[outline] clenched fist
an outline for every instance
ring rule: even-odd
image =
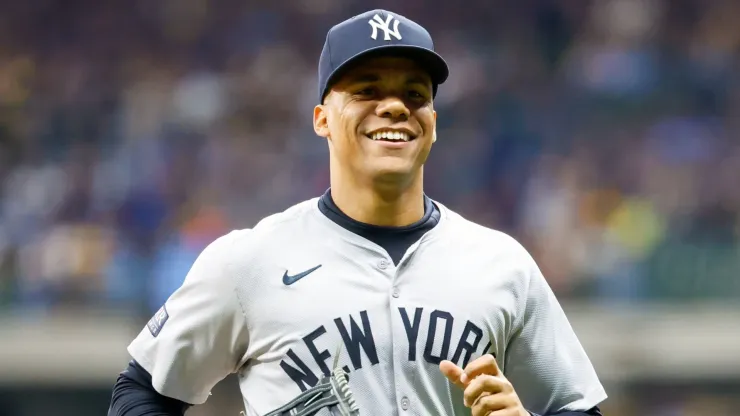
[[[512,385],[501,372],[493,355],[487,354],[469,363],[464,370],[450,361],[445,360],[440,363],[440,370],[451,382],[464,390],[464,400],[465,406],[471,408],[473,416],[530,416],[521,403]]]

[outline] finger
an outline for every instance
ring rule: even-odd
[[[464,374],[460,376],[460,379],[463,384],[467,384],[471,380],[477,376],[483,374],[497,376],[501,375],[501,372],[496,361],[496,360],[492,354],[486,354],[468,364],[464,370]]]
[[[494,376],[485,375],[481,375],[472,380],[467,386],[464,391],[464,402],[467,407],[471,407],[482,395],[483,393],[494,394],[504,392],[506,391],[505,385],[505,381]]]
[[[505,408],[507,409],[502,409],[495,411],[489,411],[487,410],[482,413],[481,416],[519,416],[520,414],[516,408]],[[479,416],[474,413],[473,414],[475,416]]]
[[[485,411],[488,412],[483,414],[486,416],[520,416],[520,413],[521,414],[519,410],[515,408],[505,408],[507,409],[503,409],[495,411]]]
[[[479,398],[473,405],[471,409],[472,416],[510,415],[509,414],[513,415],[517,412],[510,412],[516,409],[514,400],[509,395],[503,394],[490,394]]]
[[[453,383],[459,387],[464,389],[465,385],[460,378],[464,373],[463,369],[458,366],[450,361],[446,360],[442,360],[439,365],[440,371],[446,376],[449,381]]]

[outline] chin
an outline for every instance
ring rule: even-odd
[[[373,168],[368,172],[370,176],[381,182],[395,182],[393,183],[403,182],[409,180],[418,170],[406,163],[383,164],[386,166],[377,166]]]

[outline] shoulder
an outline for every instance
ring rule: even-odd
[[[521,242],[511,235],[504,232],[475,222],[435,201],[441,212],[445,222],[443,231],[444,239],[458,246],[463,247],[477,253],[487,253],[492,256],[498,256],[503,255],[528,264],[532,261],[531,255]]]
[[[251,257],[256,253],[285,242],[286,239],[295,238],[301,229],[305,229],[302,225],[314,211],[317,200],[316,198],[301,202],[288,208],[284,211],[272,214],[261,219],[253,227],[247,228],[235,229],[213,241],[204,251],[204,255],[221,260],[227,263],[241,263]]]
[[[263,238],[267,236],[271,236],[284,231],[290,231],[296,228],[312,214],[315,214],[317,210],[318,198],[308,199],[292,206],[281,212],[275,213],[260,220],[252,229],[255,238]]]

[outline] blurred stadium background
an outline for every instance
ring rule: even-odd
[[[734,0],[561,0],[374,1],[342,0],[260,1],[211,0],[3,0],[0,7],[0,415],[105,415],[113,381],[129,359],[124,348],[153,312],[180,283],[197,253],[211,240],[230,229],[248,227],[266,215],[323,192],[328,185],[326,144],[311,131],[311,110],[315,100],[317,60],[327,28],[357,12],[382,6],[406,15],[430,28],[453,73],[436,100],[440,136],[426,170],[428,194],[475,220],[512,234],[532,251],[563,304],[609,391],[606,415],[694,416],[735,415],[740,407],[740,139],[740,2]],[[237,415],[242,407],[233,378],[217,386],[208,404],[190,411],[191,415]]]

